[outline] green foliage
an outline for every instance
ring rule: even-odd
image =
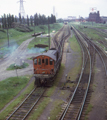
[[[30,49],[34,47],[34,45],[41,44],[48,45],[48,38],[35,38],[29,43],[28,48]]]
[[[55,100],[53,103],[53,107],[55,107],[51,110],[50,117],[49,116],[50,120],[56,120],[57,119],[57,115],[60,113],[62,108],[61,109],[61,105],[65,102],[61,100]]]
[[[9,101],[13,99],[13,97],[17,95],[18,94],[20,90],[24,88],[29,79],[30,78],[24,77],[13,77],[6,79],[2,81],[0,81],[0,109],[2,109]]]
[[[29,38],[31,38],[31,33],[33,32],[25,32],[27,33],[18,31],[16,29],[12,28],[10,29],[8,29],[9,37],[9,43],[13,45],[19,42],[20,42],[21,39],[23,41]],[[7,36],[7,32],[1,32],[0,30],[0,47],[4,46],[8,47],[6,46],[8,43]],[[6,30],[5,29],[5,31],[6,31]]]
[[[1,120],[5,120],[8,115],[13,111],[15,107],[21,103],[25,98],[32,90],[34,87],[34,81],[19,95],[21,96],[17,97],[11,104],[10,103],[8,107],[6,107],[6,109],[0,113],[0,118]],[[32,77],[30,76],[26,76],[26,78],[30,79]],[[27,84],[27,83],[26,82],[26,84]]]
[[[0,29],[1,32],[5,33],[7,32],[3,29]]]
[[[48,98],[43,98],[45,99],[41,102],[40,103],[38,108],[34,110],[34,111],[30,117],[29,116],[29,120],[37,120],[38,116],[39,118],[40,116],[47,105],[49,103],[50,99]]]
[[[62,77],[65,67],[62,63],[61,66],[56,78],[52,87],[48,90],[46,94],[47,96],[51,96],[55,90],[57,85],[59,82],[59,81]]]
[[[7,47],[2,48],[4,49],[0,49],[0,58],[1,58],[7,54],[8,54],[12,53],[15,49],[14,50],[11,48],[17,48],[18,46],[19,45],[25,40],[29,38],[31,38],[31,36],[34,32],[34,31],[32,32],[20,32],[21,30],[20,26],[19,29],[18,27],[19,31],[15,30],[18,28],[16,26],[16,29],[13,28],[9,29],[8,28],[9,38],[9,44],[12,44],[12,46],[8,48],[7,45],[8,46],[7,34],[6,30],[2,30],[5,32],[0,31],[0,47],[5,46]],[[37,25],[39,26],[35,26],[35,30],[36,33],[44,31],[42,32],[45,32],[47,35],[48,31],[48,26],[46,25]],[[54,24],[50,24],[50,32],[59,30],[63,25],[64,24],[55,23]],[[48,40],[48,39],[47,37],[45,42],[45,40],[43,40],[44,42],[42,43],[48,45]],[[31,43],[30,46],[33,46],[29,48],[31,49],[31,48],[35,46],[32,44],[36,44],[35,43]],[[34,30],[34,27],[31,27],[30,25],[29,29]],[[48,48],[49,47],[45,48],[48,49]],[[40,40],[39,38],[38,40]],[[45,43],[46,41],[47,43]]]
[[[82,62],[82,56],[81,58],[82,54],[81,56],[81,50],[76,38],[75,37],[73,34],[72,38],[69,39],[71,49],[75,52],[73,55],[73,56],[77,56],[77,59],[75,61],[74,67],[70,70],[68,74],[67,79],[71,80],[72,81],[76,80],[76,77],[77,79],[79,72],[80,74],[80,70]],[[69,86],[73,86],[74,84],[69,83],[71,84],[67,83],[66,86],[69,85]],[[70,76],[70,79],[69,78]]]
[[[57,20],[58,23],[63,23],[64,21],[64,20],[60,18],[60,19]]]
[[[76,52],[80,52],[81,50],[76,38],[75,37],[73,34],[72,38],[69,39],[70,43],[70,46],[72,50]]]
[[[85,120],[88,120],[88,115],[90,111],[91,113],[93,106],[90,104],[89,104],[85,113],[85,118],[84,116]]]
[[[30,65],[27,63],[22,63],[24,64],[20,66],[16,65],[15,67],[15,64],[12,64],[6,69],[9,70],[22,69],[28,67]]]

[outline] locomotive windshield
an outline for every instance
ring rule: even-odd
[[[46,65],[48,65],[48,59],[46,59]]]
[[[42,59],[42,63],[44,63],[44,59]]]
[[[41,59],[39,57],[38,62],[38,64],[41,65]]]
[[[34,62],[35,65],[37,65],[37,59],[35,59]]]
[[[50,65],[54,64],[53,63],[53,60],[51,58],[50,60]]]
[[[45,58],[40,59],[42,58],[36,58],[38,59],[34,59],[34,64],[37,65],[43,65],[41,64],[49,65],[53,65],[54,64],[52,59],[51,58],[47,59],[49,58],[43,59]]]

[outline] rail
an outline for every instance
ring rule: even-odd
[[[41,89],[40,91],[40,88],[34,88],[31,92],[25,99],[17,108],[7,119],[8,120],[12,119],[17,117],[18,118],[23,120],[27,117],[34,107],[38,102],[44,93],[46,89]],[[30,106],[29,104],[30,102]]]
[[[84,96],[81,103],[80,102],[81,106],[80,104],[81,108],[80,106],[78,110],[79,112],[77,114],[76,118],[80,119],[78,117],[80,116],[84,105],[87,94],[91,79],[91,58],[90,53],[87,48],[87,47],[84,43],[84,41],[83,43],[80,39],[80,35],[81,34],[77,33],[76,29],[74,32],[75,33],[77,38],[78,38],[78,41],[81,47],[83,52],[83,62],[80,76],[76,87],[70,100],[67,106],[61,115],[59,119],[59,120],[63,120],[65,118],[65,114],[66,115],[69,108],[70,104],[72,104],[72,103],[74,99],[74,98],[78,92],[78,91],[80,84],[81,80],[82,82],[83,73],[86,66],[86,61],[89,60],[84,58],[86,57],[84,55],[86,55],[84,51],[86,51],[82,49],[84,49],[82,46],[84,45],[85,46],[85,50],[86,48],[90,61],[89,59],[90,62],[90,68],[88,82],[87,89],[86,87],[85,94],[83,91],[84,95]],[[73,119],[75,119],[74,117]]]

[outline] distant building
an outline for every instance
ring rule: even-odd
[[[101,22],[105,24],[107,24],[107,16],[102,16],[101,18]]]
[[[68,18],[66,19],[71,20],[75,20],[77,18],[74,16],[68,16]]]
[[[98,10],[96,14],[96,12],[92,13],[89,14],[89,18],[87,20],[91,22],[101,23],[101,18]]]

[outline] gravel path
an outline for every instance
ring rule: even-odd
[[[10,65],[15,63],[15,59],[18,57],[20,57],[24,60],[26,60],[28,57],[26,51],[26,49],[28,45],[34,38],[31,38],[27,40],[22,43],[11,55],[6,58],[1,60],[0,63],[0,81],[5,79],[9,77],[13,77],[17,76],[16,71],[16,70],[7,71],[7,69],[6,71],[7,67],[11,66]],[[24,69],[18,69],[17,72],[19,76],[29,74],[31,74],[29,75],[33,74],[33,64],[32,63],[29,65],[30,66]]]

